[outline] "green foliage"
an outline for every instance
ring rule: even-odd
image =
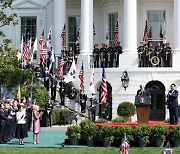
[[[126,134],[127,139],[129,142],[134,140],[133,135],[133,130],[131,126],[127,125],[121,125],[118,129],[117,127],[117,131],[115,135],[116,139],[119,140],[119,138],[122,142],[124,139],[124,135]]]
[[[85,119],[84,121],[83,119],[80,123],[81,129],[84,129],[84,126],[89,124],[92,123],[93,123],[91,119]]]
[[[178,117],[180,117],[180,105],[178,105]]]
[[[174,127],[170,130],[169,135],[170,139],[172,139],[173,140],[178,138],[179,140],[180,138],[180,126],[176,126]]]
[[[45,104],[47,101],[49,97],[49,93],[48,92],[45,88],[44,86],[34,85],[25,85],[27,86],[23,86],[21,89],[21,97],[29,98],[30,96],[31,89],[32,87],[33,99],[36,99],[41,109],[44,109],[45,105]]]
[[[95,138],[98,132],[99,128],[98,128],[93,122],[89,123],[83,126],[83,130],[81,126],[81,135],[83,139],[90,140]]]
[[[117,110],[117,114],[120,116],[128,116],[129,117],[134,115],[135,113],[135,105],[129,102],[123,102],[121,103],[120,103]]]
[[[15,49],[8,48],[7,50],[3,49],[4,50],[0,50],[0,85],[4,85],[4,83],[7,87],[7,88],[11,90],[13,86],[14,87],[17,86],[19,83],[24,84],[30,84],[32,80],[33,72],[32,74],[32,69],[30,69],[22,70],[20,66],[21,66],[19,61],[17,59],[17,50]]]
[[[146,124],[141,124],[137,126],[134,132],[136,138],[139,139],[140,139],[146,142],[147,144],[149,142],[149,138],[151,133],[151,131],[150,127]]]
[[[100,118],[96,120],[95,123],[103,123],[107,122],[107,120],[102,118]]]
[[[167,119],[163,122],[167,123],[170,123],[170,119]]]
[[[116,118],[111,121],[113,122],[128,122],[126,120],[121,117],[116,117]]]
[[[108,141],[111,143],[112,143],[115,137],[114,136],[114,135],[116,131],[116,129],[115,128],[110,126],[105,125],[101,127],[98,135],[99,135],[100,140],[101,140],[105,141],[103,140]]]
[[[160,139],[165,140],[166,137],[169,133],[169,128],[166,126],[160,124],[156,124],[158,125],[153,125],[155,126],[151,127],[151,136],[153,140]]]
[[[52,112],[52,122],[53,126],[54,124],[58,124],[60,121],[60,110],[58,109],[54,109]]]
[[[59,110],[59,114],[57,115],[59,119],[58,124],[60,121],[60,124],[65,124],[63,123],[67,124],[71,124],[72,120],[71,115],[71,111],[68,109],[57,109]]]
[[[81,133],[81,127],[77,125],[71,125],[73,126],[68,126],[67,129],[66,134],[68,137],[69,138],[73,138],[80,139]]]

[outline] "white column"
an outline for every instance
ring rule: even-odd
[[[124,33],[123,48],[123,53],[124,54],[120,55],[120,68],[126,68],[126,69],[130,67],[136,67],[138,66],[137,51],[137,0],[124,0],[124,18],[123,16],[124,22]]]
[[[180,0],[174,0],[174,47],[173,62],[173,67],[179,68],[180,67],[179,63],[180,55]]]
[[[66,0],[54,0],[54,21],[52,33],[53,37],[53,42],[54,42],[53,46],[54,48],[55,56],[60,56],[61,52],[62,48],[63,50],[62,42],[61,33],[63,29],[63,27],[66,22]],[[56,60],[56,69],[58,66],[58,64]],[[66,32],[67,30],[67,23],[66,25]]]
[[[81,39],[81,54],[84,55],[88,55],[92,53],[93,47],[93,0],[81,0],[81,35],[80,33]]]
[[[124,3],[124,52],[136,52],[137,46],[137,0],[125,0]]]

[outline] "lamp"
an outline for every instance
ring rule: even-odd
[[[126,69],[123,73],[123,74],[121,78],[122,85],[126,91],[127,86],[128,88],[129,82],[129,77],[127,72]]]

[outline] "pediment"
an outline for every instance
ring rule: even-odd
[[[45,7],[41,4],[36,2],[35,2],[32,0],[22,0],[16,3],[13,3],[12,8],[16,9],[29,8],[35,8],[36,9]]]

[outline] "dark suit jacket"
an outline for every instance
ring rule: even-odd
[[[3,110],[4,109],[0,109],[0,126],[4,126],[5,125],[7,120],[8,120],[8,118]]]
[[[146,88],[142,93],[140,88],[137,92],[136,96],[150,96],[150,94],[148,90]]]
[[[168,100],[167,101],[169,107],[177,107],[178,105],[178,91],[176,90],[175,89],[172,93],[172,90],[168,91],[171,93],[171,96],[167,96]]]

